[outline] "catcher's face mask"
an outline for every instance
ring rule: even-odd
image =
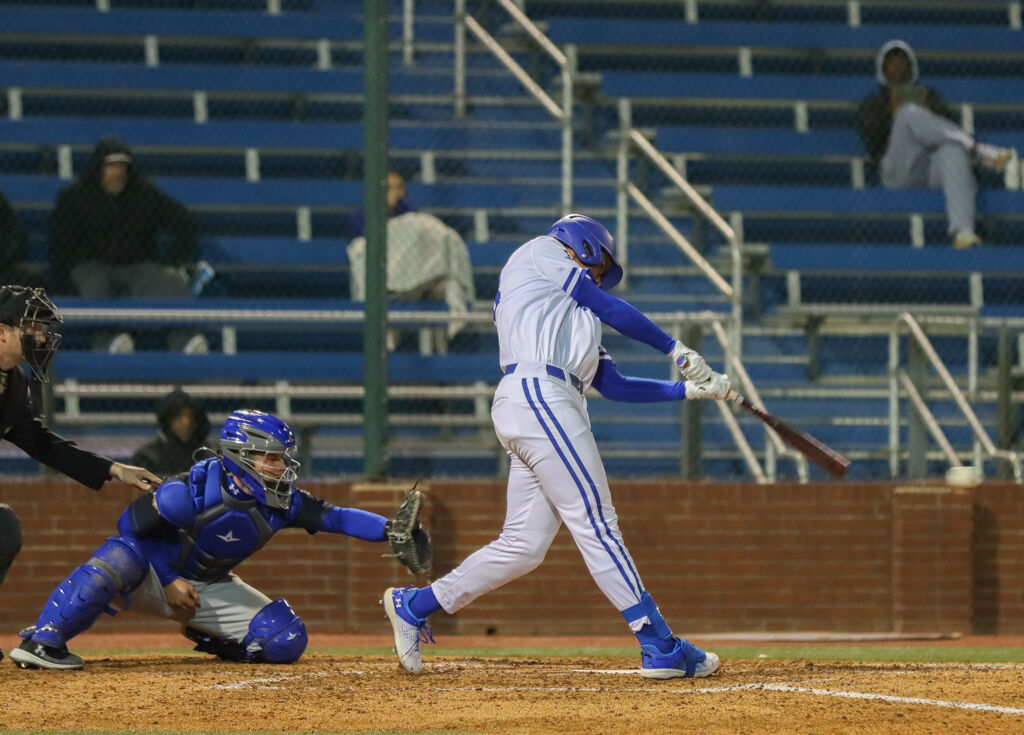
[[[284,509],[289,507],[292,493],[292,484],[297,478],[299,463],[294,457],[296,447],[293,433],[286,423],[271,415],[256,411],[243,410],[233,412],[226,421],[221,433],[222,460],[226,468],[245,488],[254,497],[267,506]]]

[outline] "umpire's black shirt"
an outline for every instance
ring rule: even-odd
[[[99,489],[107,481],[112,460],[79,448],[74,442],[64,439],[45,426],[39,418],[34,416],[29,395],[28,379],[18,366],[8,371],[0,371],[0,437],[19,447],[32,458],[95,490]]]

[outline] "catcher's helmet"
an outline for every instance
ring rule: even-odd
[[[621,280],[624,271],[616,259],[616,246],[613,238],[606,228],[594,219],[580,214],[568,214],[555,222],[549,230],[548,235],[558,240],[570,248],[584,265],[589,266],[599,265],[603,259],[603,253],[608,253],[611,263],[601,279],[601,290],[612,290]]]
[[[292,484],[296,479],[299,462],[293,458],[296,447],[294,434],[286,423],[273,415],[254,410],[238,410],[231,413],[223,425],[220,435],[223,465],[259,502],[274,508],[288,508],[291,500]],[[258,468],[254,456],[255,452],[281,456],[280,466],[269,467],[263,461]]]
[[[59,346],[61,335],[53,329],[64,321],[57,308],[47,296],[44,289],[12,285],[0,286],[0,323],[16,327],[21,330],[22,353],[35,378],[41,382],[46,382],[46,368]]]

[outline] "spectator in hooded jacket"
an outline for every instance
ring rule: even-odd
[[[210,426],[207,414],[200,403],[181,389],[175,389],[161,400],[157,413],[158,429],[156,436],[137,450],[132,457],[132,463],[150,468],[152,472],[164,478],[188,471],[195,462],[194,452],[205,445]]]
[[[161,191],[137,170],[130,150],[121,139],[109,135],[97,142],[91,167],[76,181],[61,190],[51,217],[49,234],[51,265],[58,292],[100,299],[127,297],[188,297],[191,284],[185,266],[197,261],[197,232],[194,220],[183,206]],[[116,336],[109,346],[110,352],[131,351],[135,348],[129,334],[123,333]],[[173,243],[164,250],[157,241],[160,231],[170,234]],[[184,350],[190,352],[207,351],[197,342]]]
[[[882,184],[888,188],[942,188],[945,194],[948,229],[956,248],[967,248],[981,244],[974,228],[977,183],[972,168],[973,162],[998,171],[1005,167],[1013,154],[1012,150],[977,142],[954,122],[938,91],[918,84],[919,73],[917,60],[910,46],[901,40],[891,40],[882,46],[876,57],[876,74],[880,87],[862,100],[856,115],[856,129],[872,161],[878,163]]]

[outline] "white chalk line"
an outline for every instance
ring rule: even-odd
[[[619,688],[599,687],[476,687],[472,686],[454,687],[422,687],[430,691],[441,692],[479,691],[491,693],[512,692],[590,692],[688,694],[715,694],[739,691],[771,691],[787,693],[795,693],[902,704],[919,705],[1024,716],[1024,708],[962,701],[907,697],[875,693],[826,689],[788,684],[749,683],[743,684],[707,687],[669,688],[661,686]],[[363,670],[344,670],[340,671],[287,674],[243,680],[226,684],[211,685],[206,688],[220,690],[234,690],[260,687],[271,688],[284,682],[331,675],[365,676],[377,673]],[[636,668],[615,670],[576,670],[570,673],[589,673],[619,675],[636,675],[640,673]],[[1019,668],[1012,666],[978,664],[974,665],[959,665],[954,668],[986,670],[1004,668]]]
[[[783,684],[748,685],[745,688],[793,693],[802,693],[843,698],[871,700],[902,704],[926,705],[947,708],[991,712],[995,712],[1003,714],[1024,715],[1024,708],[1011,707],[981,703],[906,697],[873,693],[843,691],[802,687]]]

